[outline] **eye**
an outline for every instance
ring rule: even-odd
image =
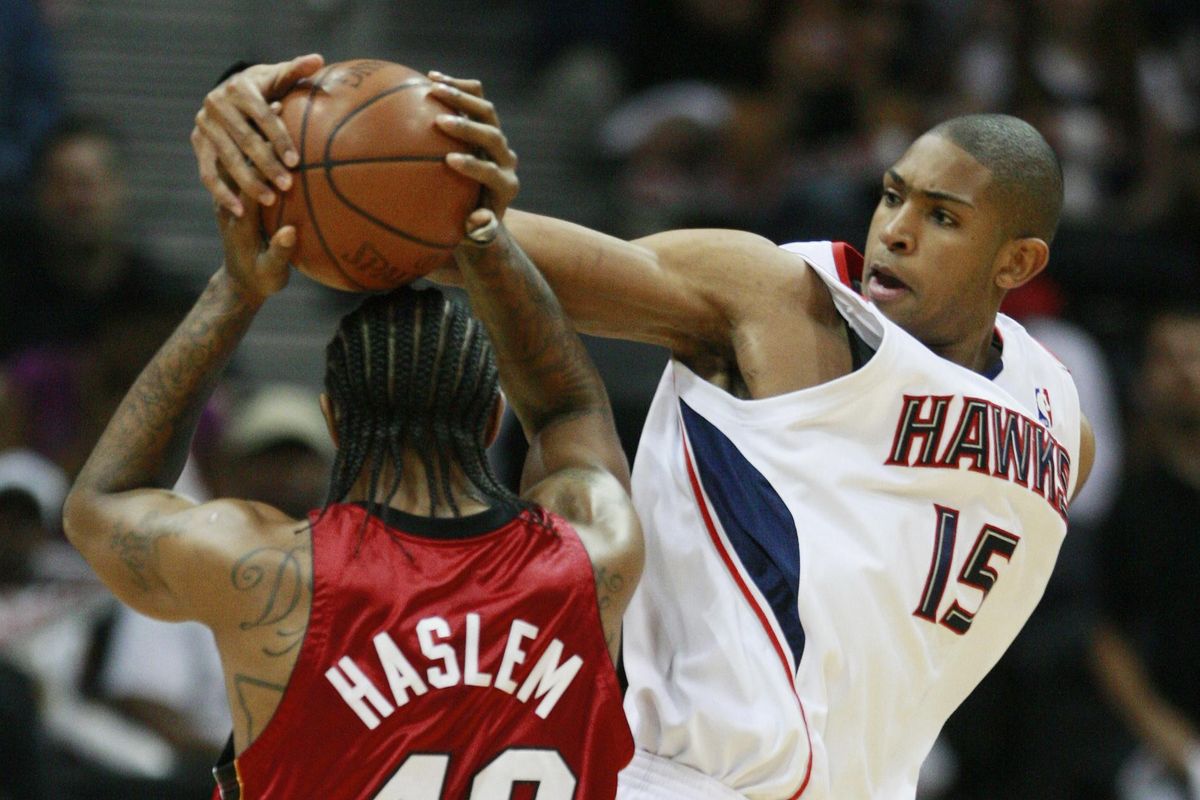
[[[943,227],[955,227],[957,224],[957,219],[951,214],[944,209],[940,208],[936,208],[932,211],[931,216],[936,224]]]
[[[881,192],[881,201],[884,206],[889,207],[894,207],[900,204],[901,198],[898,192],[890,188],[884,187]]]

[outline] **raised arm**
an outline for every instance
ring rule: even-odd
[[[295,240],[295,230],[287,226],[276,233],[267,250],[259,253],[258,232],[252,214],[236,220],[224,210],[220,215],[226,252],[225,265],[216,272],[188,315],[144,369],[122,401],[77,478],[64,506],[65,532],[106,585],[128,605],[153,617],[172,619],[206,619],[208,591],[203,582],[215,551],[235,545],[240,534],[253,528],[259,515],[281,516],[278,512],[244,503],[220,502],[201,506],[168,490],[178,479],[200,411],[222,371],[264,300],[287,282],[288,257]]]
[[[583,346],[544,279],[490,211],[479,210],[469,223],[480,228],[455,251],[473,309],[485,325],[495,350],[502,385],[530,443],[522,481],[522,495],[567,518],[578,531],[593,564],[604,632],[615,663],[617,657],[621,618],[641,573],[643,552],[640,526],[628,494],[629,474],[627,461],[616,433],[610,405],[602,381]]]

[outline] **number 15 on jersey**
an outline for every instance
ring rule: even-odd
[[[958,531],[960,511],[935,504],[936,518],[934,541],[931,563],[919,604],[912,614],[933,623],[940,623],[961,636],[968,631],[977,612],[968,611],[955,598],[939,619],[938,613],[948,584]],[[999,577],[994,565],[997,560],[1009,561],[1019,544],[1020,536],[990,524],[983,524],[957,579],[959,583],[981,590],[983,596],[980,606]]]

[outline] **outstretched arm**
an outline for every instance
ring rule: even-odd
[[[216,272],[186,318],[146,366],[120,404],[79,475],[64,505],[64,525],[68,536],[108,586],[129,605],[151,616],[169,619],[196,617],[193,599],[182,589],[189,559],[197,554],[189,535],[198,523],[194,502],[167,490],[178,479],[200,410],[263,301],[286,284],[289,254],[295,240],[295,230],[287,226],[276,233],[265,252],[259,253],[257,229],[251,214],[239,220],[221,211],[220,222],[225,243],[225,265]]]

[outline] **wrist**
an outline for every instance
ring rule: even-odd
[[[498,224],[489,231],[489,237],[485,242],[468,237],[463,240],[459,246],[463,256],[459,259],[459,268],[480,277],[493,276],[512,266],[510,252],[514,246],[505,226]]]
[[[209,287],[231,303],[244,308],[252,313],[256,312],[265,302],[269,294],[259,291],[234,277],[223,264],[210,279]]]

